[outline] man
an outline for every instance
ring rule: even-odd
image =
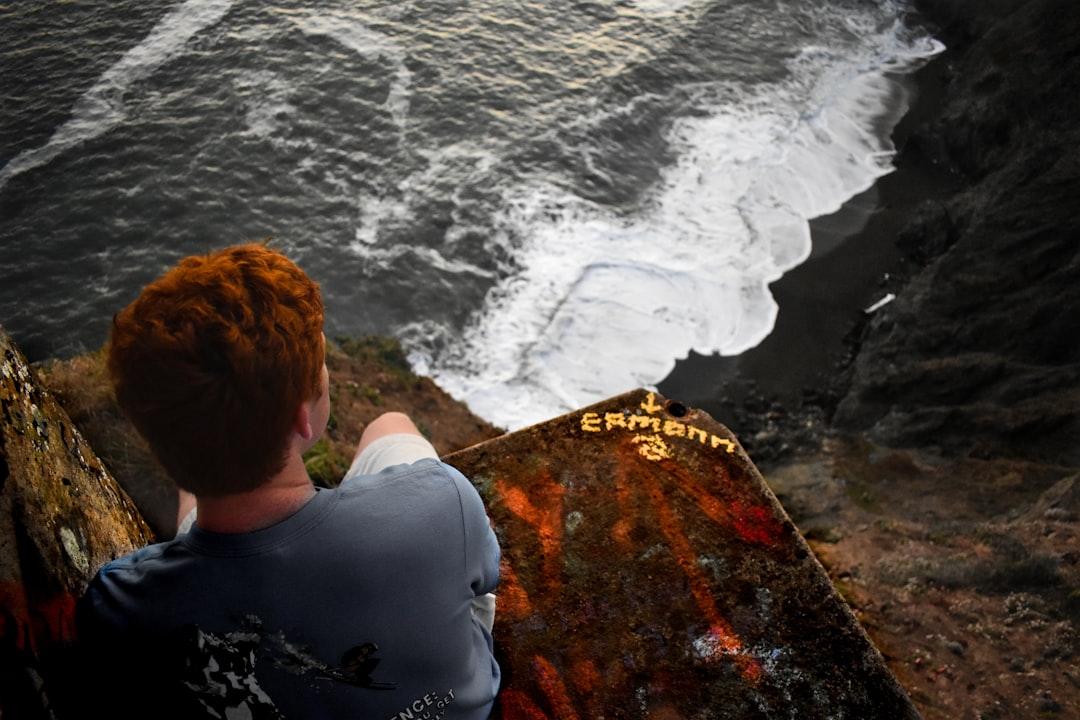
[[[301,456],[325,431],[330,409],[319,287],[287,258],[263,245],[249,244],[182,261],[114,318],[107,365],[119,403],[178,486],[196,498],[195,525],[172,540],[146,548],[104,566],[87,589],[80,611],[79,635],[89,654],[86,669],[114,716],[250,718],[485,718],[490,713],[500,678],[490,633],[492,591],[498,580],[499,549],[478,493],[460,473],[443,463],[406,415],[386,413],[365,428],[352,466],[338,489],[316,489],[308,476]]]

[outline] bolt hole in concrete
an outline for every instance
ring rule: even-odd
[[[686,405],[675,401],[673,401],[668,403],[665,409],[671,415],[678,418],[685,417],[689,411]]]

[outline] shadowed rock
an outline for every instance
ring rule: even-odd
[[[891,304],[872,315],[834,420],[837,427],[892,447],[939,447],[946,456],[1017,459],[1080,466],[1080,303],[1080,215],[1075,210],[1080,191],[1080,126],[1076,121],[1080,83],[1080,5],[1064,0],[1019,3],[981,0],[919,0],[915,4],[938,23],[947,49],[941,63],[942,101],[938,116],[915,131],[907,154],[955,172],[961,190],[925,202],[896,237],[899,247],[921,266]]]
[[[445,460],[473,479],[485,499],[504,552],[495,629],[496,649],[505,674],[499,708],[504,718],[737,718],[868,717],[918,718],[917,712],[734,436],[707,414],[640,390],[447,456]]]
[[[152,541],[152,535],[145,521],[50,394],[42,388],[20,351],[0,327],[0,614],[0,713],[14,717],[47,717],[43,686],[47,687],[50,654],[73,638],[74,604],[99,566]]]

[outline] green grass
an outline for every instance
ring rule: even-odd
[[[333,487],[337,485],[349,466],[349,462],[333,451],[325,439],[321,439],[305,453],[303,457],[306,469],[315,484],[322,487]]]
[[[348,355],[355,358],[374,362],[385,368],[387,372],[407,383],[415,382],[418,378],[415,374],[399,341],[395,338],[375,336],[365,336],[357,338],[335,337],[336,344]]]

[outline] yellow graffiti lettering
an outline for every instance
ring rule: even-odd
[[[628,429],[633,430],[635,429],[650,428],[655,432],[660,432],[660,418],[648,416],[630,416],[628,419]]]
[[[663,433],[670,437],[683,437],[686,433],[686,426],[678,421],[672,420],[666,420],[663,426]]]
[[[638,452],[649,460],[658,460],[671,457],[671,449],[660,436],[675,437],[684,437],[716,449],[722,446],[728,454],[735,453],[736,443],[720,436],[710,434],[704,429],[673,419],[665,419],[651,415],[665,409],[657,403],[655,393],[648,393],[644,401],[639,405],[648,415],[631,415],[626,412],[609,412],[601,414],[596,412],[584,412],[579,420],[582,432],[596,433],[621,428],[631,432],[646,431],[633,436],[633,443],[638,445]]]
[[[622,413],[605,413],[605,419],[606,429],[609,430],[616,426],[625,428],[627,427],[626,418]]]
[[[713,435],[711,439],[711,445],[714,449],[723,444],[726,448],[727,453],[733,453],[735,449],[735,445],[732,441]]]
[[[581,429],[586,432],[599,432],[601,431],[599,414],[593,412],[589,412],[582,415],[581,420]]]
[[[649,460],[656,461],[666,459],[671,457],[671,453],[670,449],[664,441],[657,435],[650,435],[638,434],[633,439],[633,443],[638,445],[638,452],[644,457]]]
[[[639,406],[649,414],[655,414],[661,411],[663,408],[655,403],[655,394],[650,392],[647,395],[646,399]]]

